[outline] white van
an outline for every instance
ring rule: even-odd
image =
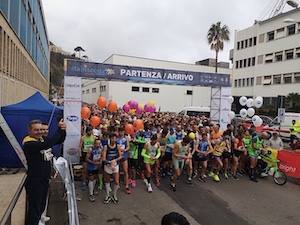
[[[269,124],[264,127],[263,126],[263,130],[271,135],[275,132],[277,132],[283,140],[284,139],[289,139],[290,137],[290,125],[292,124],[292,120],[296,120],[296,124],[300,119],[300,113],[292,113],[286,112],[284,118],[284,122],[280,123],[278,121],[278,117],[277,117],[270,122]],[[300,134],[299,131],[297,136],[300,137]]]
[[[180,115],[197,116],[198,117],[204,116],[208,118],[210,117],[210,107],[194,106],[185,106],[183,110],[179,112],[179,116]]]

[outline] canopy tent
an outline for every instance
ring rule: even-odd
[[[38,119],[44,122],[49,123],[49,134],[50,136],[55,133],[59,119],[62,118],[63,113],[63,108],[55,105],[50,102],[42,96],[40,92],[36,92],[35,94],[28,98],[23,101],[16,104],[1,107],[1,112],[7,123],[11,129],[17,140],[22,147],[22,141],[24,137],[28,134],[27,126],[28,122],[34,119]],[[21,162],[7,138],[2,129],[0,129],[0,167],[17,168],[23,167]],[[58,153],[58,148],[56,145],[55,150],[56,156]]]

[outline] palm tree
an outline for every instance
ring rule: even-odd
[[[289,106],[293,109],[296,108],[299,104],[300,100],[300,96],[299,93],[292,93],[294,92],[290,93],[287,96],[286,101],[291,105]]]
[[[208,29],[207,37],[208,43],[210,46],[211,50],[215,50],[216,54],[215,65],[215,73],[217,73],[218,54],[220,50],[223,50],[224,45],[224,41],[228,41],[230,40],[229,35],[230,35],[230,31],[227,25],[223,25],[225,26],[221,27],[221,22],[217,22],[216,24],[212,24],[209,30]]]
[[[74,50],[75,52],[79,52],[79,60],[81,58],[80,53],[82,50],[84,52],[85,51],[81,46],[77,46]]]

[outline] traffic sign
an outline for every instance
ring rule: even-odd
[[[284,122],[285,112],[285,108],[278,108],[278,121],[279,123],[283,123]]]

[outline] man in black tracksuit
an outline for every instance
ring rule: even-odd
[[[24,138],[23,143],[23,148],[27,161],[28,166],[27,177],[25,183],[25,188],[27,193],[28,199],[28,211],[26,216],[25,225],[37,225],[45,208],[46,202],[49,186],[49,181],[51,173],[51,160],[53,155],[51,152],[51,146],[62,143],[64,141],[66,134],[66,123],[61,120],[58,124],[58,129],[54,135],[50,138],[42,136],[43,132],[42,122],[39,120],[34,120],[28,123],[28,129],[29,135]]]

